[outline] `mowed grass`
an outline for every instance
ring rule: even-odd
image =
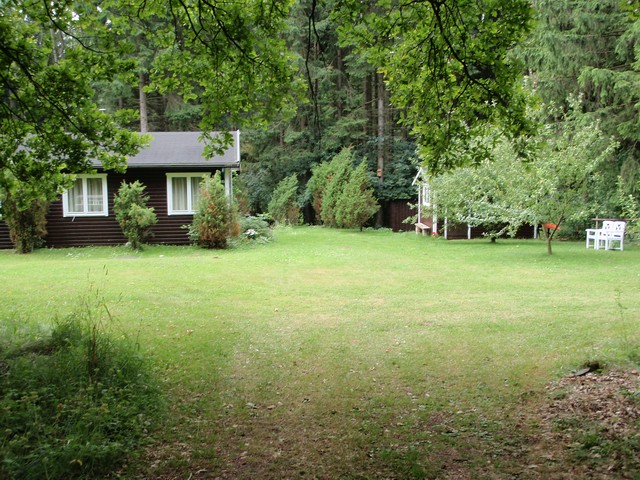
[[[526,447],[536,428],[520,414],[530,404],[544,400],[544,385],[579,368],[586,361],[597,360],[606,364],[633,366],[640,356],[640,248],[631,245],[623,252],[588,251],[581,242],[554,242],[554,255],[546,256],[544,241],[447,241],[381,231],[344,231],[305,227],[278,230],[273,244],[211,252],[190,247],[148,247],[140,254],[120,248],[41,250],[27,257],[0,251],[2,282],[0,318],[12,324],[47,323],[53,316],[67,314],[81,296],[97,290],[109,308],[116,331],[137,336],[142,349],[151,355],[168,394],[170,413],[146,454],[121,475],[142,478],[493,478],[526,477],[531,459]]]

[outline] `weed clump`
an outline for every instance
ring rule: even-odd
[[[9,479],[52,479],[91,478],[105,474],[122,464],[126,457],[143,439],[161,412],[161,396],[147,363],[131,340],[108,333],[103,317],[96,313],[96,308],[84,305],[77,312],[55,322],[50,334],[43,338],[17,339],[15,333],[6,328],[0,334],[0,476]]]

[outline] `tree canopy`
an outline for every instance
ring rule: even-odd
[[[521,135],[531,130],[525,114],[526,98],[520,81],[522,68],[507,55],[531,30],[533,13],[529,0],[446,1],[436,0],[405,2],[382,0],[372,3],[344,0],[337,14],[344,43],[353,45],[383,73],[394,105],[402,110],[402,121],[411,128],[419,144],[422,158],[433,172],[471,162],[478,162],[490,153],[473,140],[497,129],[511,135]]]
[[[257,0],[186,0],[58,2],[17,2],[2,2],[0,22],[0,61],[3,92],[0,104],[0,180],[5,214],[13,199],[24,211],[36,201],[47,203],[69,185],[69,174],[88,171],[96,158],[107,168],[122,168],[125,158],[140,148],[142,139],[131,130],[201,130],[206,133],[243,127],[243,174],[252,211],[265,211],[280,180],[295,174],[303,187],[313,176],[314,169],[350,146],[358,159],[364,157],[378,203],[414,197],[411,182],[421,162],[433,173],[485,162],[506,137],[518,155],[532,161],[538,124],[560,123],[569,106],[568,96],[581,99],[581,109],[620,145],[615,155],[598,164],[592,212],[611,216],[637,207],[640,190],[640,163],[638,159],[638,45],[640,26],[638,2],[579,0],[538,1],[522,0],[421,0],[416,2],[336,0],[277,0],[267,3]],[[538,123],[525,113],[531,102],[561,107]],[[321,218],[308,199],[303,211],[306,222]],[[208,155],[222,145],[209,138]]]

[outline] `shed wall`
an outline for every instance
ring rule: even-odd
[[[0,220],[0,249],[9,249],[14,248],[10,240],[9,235],[8,227],[4,221]]]
[[[63,217],[62,199],[52,202],[47,218],[47,234],[44,246],[53,248],[96,245],[96,246],[124,244],[126,240],[122,233],[113,213],[113,199],[123,181],[130,182],[138,180],[146,186],[146,192],[149,196],[148,206],[154,208],[158,221],[152,230],[153,236],[149,239],[149,243],[160,244],[189,244],[188,231],[181,226],[191,224],[193,215],[167,215],[167,199],[166,170],[129,168],[126,174],[108,173],[107,179],[108,201],[108,216],[88,217]],[[6,224],[0,221],[0,248],[14,248],[10,242]],[[173,171],[182,173],[200,172],[205,169],[201,168],[181,168]]]

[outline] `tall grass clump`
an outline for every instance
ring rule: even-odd
[[[161,412],[161,396],[147,363],[132,340],[109,331],[110,317],[105,306],[83,299],[76,311],[66,317],[55,320],[49,334],[41,337],[16,338],[18,332],[5,327],[0,334],[0,478],[15,479],[52,479],[93,478],[104,475],[123,464],[129,453],[139,445]]]

